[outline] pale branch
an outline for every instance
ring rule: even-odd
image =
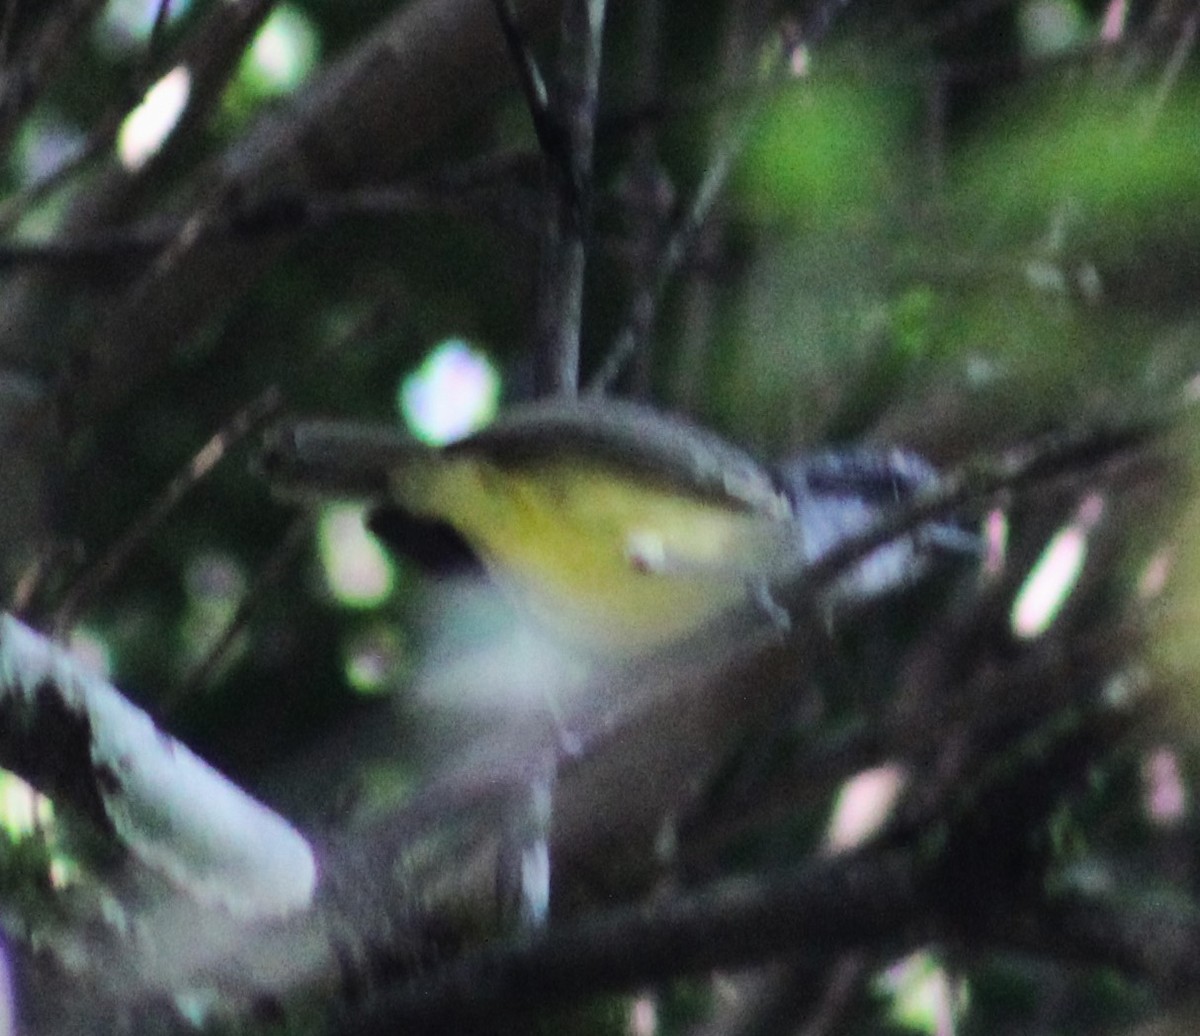
[[[0,763],[58,801],[70,805],[111,836],[136,859],[200,901],[220,904],[240,917],[284,916],[309,906],[317,883],[316,859],[311,845],[290,823],[247,794],[163,731],[105,680],[59,646],[5,614],[0,617]]]

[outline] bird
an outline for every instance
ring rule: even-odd
[[[470,572],[487,576],[538,627],[583,656],[610,662],[640,657],[697,632],[728,609],[756,601],[766,617],[786,626],[788,619],[769,597],[770,583],[824,557],[938,483],[937,469],[917,454],[901,448],[853,447],[794,456],[777,464],[764,463],[712,431],[646,404],[609,398],[553,398],[512,406],[484,429],[442,446],[427,445],[393,428],[323,420],[286,420],[268,431],[260,459],[261,470],[283,496],[362,499],[370,507],[369,525],[388,543],[435,574]],[[927,521],[889,543],[877,545],[832,583],[822,603],[826,607],[871,599],[915,582],[938,551],[971,551],[974,538],[951,518]]]

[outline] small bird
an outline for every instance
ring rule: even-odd
[[[895,508],[937,485],[938,475],[930,464],[906,450],[855,449],[800,457],[767,466],[715,434],[642,404],[608,399],[552,399],[513,407],[483,430],[443,447],[431,447],[389,429],[333,422],[299,421],[270,430],[260,462],[267,477],[285,494],[363,499],[373,507],[369,525],[402,553],[439,573],[480,567],[521,609],[556,640],[590,657],[613,661],[637,657],[697,631],[726,610],[753,599],[774,612],[766,587],[868,530]],[[973,537],[950,521],[935,521],[876,548],[830,586],[825,603],[872,598],[912,582],[923,573],[934,550],[972,550]]]
[[[606,399],[554,399],[513,407],[485,429],[446,446],[432,447],[385,428],[302,420],[269,431],[260,464],[276,488],[289,495],[361,499],[372,508],[368,523],[387,543],[436,574],[484,574],[512,599],[522,634],[542,634],[593,673],[645,658],[697,634],[711,647],[726,639],[708,636],[726,611],[750,605],[778,627],[792,620],[771,598],[770,588],[869,530],[892,511],[939,482],[928,463],[905,451],[856,449],[804,456],[770,467],[709,431],[641,404]],[[501,642],[517,646],[518,659],[498,658],[458,680],[453,665],[436,664],[429,675],[457,696],[466,685],[519,716],[516,700],[527,684],[558,731],[554,742],[527,752],[505,742],[505,756],[520,760],[496,867],[501,898],[526,927],[539,927],[550,914],[551,816],[558,813],[557,759],[580,755],[590,736],[609,728],[587,717],[592,706],[611,719],[611,689],[577,698],[558,660],[548,686],[535,677],[537,636]],[[934,550],[963,547],[968,535],[949,522],[933,521],[870,550],[817,594],[824,609],[871,599],[918,579]],[[678,746],[653,738],[658,762],[637,772],[655,774],[656,794],[669,800],[693,785],[697,763],[691,738],[672,723]]]

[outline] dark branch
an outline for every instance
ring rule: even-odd
[[[520,84],[533,124],[535,134],[544,155],[559,155],[563,146],[562,131],[555,121],[543,75],[529,46],[518,24],[516,12],[510,0],[494,0],[494,4],[508,50],[518,74]]]
[[[592,187],[592,160],[598,102],[600,58],[605,0],[567,0],[563,8],[559,82],[552,101],[553,121],[561,133],[562,144],[545,155],[548,192],[540,271],[535,360],[535,386],[539,394],[574,394],[578,391],[582,320],[582,306]]]
[[[607,991],[629,990],[713,968],[734,969],[798,952],[822,958],[865,945],[901,948],[918,936],[923,896],[919,872],[909,853],[895,852],[832,859],[774,874],[727,881],[644,908],[618,909],[545,931],[520,942],[506,942],[474,952],[438,972],[385,993],[338,1028],[346,1036],[369,1036],[400,1031],[429,1031],[450,1026],[458,1031],[537,1008],[577,1002]]]

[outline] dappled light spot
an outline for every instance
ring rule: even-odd
[[[1079,4],[1066,0],[1028,0],[1019,8],[1018,25],[1024,51],[1030,57],[1041,58],[1066,51],[1085,43],[1090,33],[1084,14]]]
[[[50,823],[53,816],[52,802],[18,776],[6,771],[0,771],[0,826],[9,837],[14,839],[22,837]]]
[[[344,667],[348,685],[359,693],[370,694],[382,692],[394,687],[404,667],[405,655],[403,642],[392,624],[381,624],[352,638],[344,648]]]
[[[952,1033],[956,1030],[955,1019],[962,1014],[967,1002],[965,983],[954,983],[946,970],[931,953],[921,951],[912,954],[890,967],[881,977],[879,985],[892,1001],[890,1014],[896,1023],[913,1031],[934,1034]]]
[[[78,157],[85,145],[85,135],[69,123],[53,117],[42,117],[29,120],[18,135],[13,150],[13,162],[17,176],[23,184],[34,183],[54,174]]]
[[[161,0],[108,0],[96,25],[97,40],[103,50],[116,58],[143,49],[152,32],[162,4]],[[164,13],[166,24],[170,25],[176,22],[192,8],[192,0],[171,0]]]
[[[1144,760],[1142,768],[1143,802],[1147,816],[1154,824],[1164,827],[1177,826],[1184,818],[1187,811],[1187,792],[1177,753],[1173,748],[1160,747],[1151,751]]]
[[[179,122],[187,106],[191,91],[191,74],[185,66],[180,65],[174,68],[149,88],[140,104],[129,113],[118,132],[117,151],[120,162],[129,171],[136,172],[158,153]]]
[[[862,844],[878,832],[886,822],[897,799],[907,783],[907,774],[899,765],[884,765],[858,774],[844,784],[838,795],[829,824],[826,842],[830,850],[836,852],[848,850]]]
[[[984,539],[983,570],[988,577],[995,578],[1002,572],[1007,552],[1009,526],[1007,517],[1001,509],[997,508],[989,512],[983,523]]]
[[[281,96],[292,92],[306,80],[316,65],[319,54],[319,39],[311,21],[298,9],[289,5],[283,5],[276,8],[262,26],[246,52],[239,74],[243,84],[253,93],[260,96]]]
[[[394,567],[380,543],[368,530],[365,523],[365,510],[361,505],[337,504],[324,508],[318,524],[318,551],[327,586],[337,601],[346,607],[369,608],[378,604],[390,595],[394,584]]]
[[[1053,536],[1017,594],[1011,611],[1011,625],[1016,637],[1031,639],[1041,635],[1053,624],[1078,584],[1086,560],[1088,535],[1103,511],[1103,498],[1093,493],[1083,501],[1074,520]]]
[[[1152,555],[1145,565],[1138,581],[1138,595],[1143,600],[1151,600],[1160,596],[1166,588],[1173,566],[1174,559],[1172,550],[1165,547]]]
[[[399,394],[399,405],[406,423],[413,435],[425,442],[438,445],[458,439],[487,424],[496,412],[500,387],[499,376],[489,359],[462,339],[452,338],[444,341],[431,351],[421,365],[401,383]]]

